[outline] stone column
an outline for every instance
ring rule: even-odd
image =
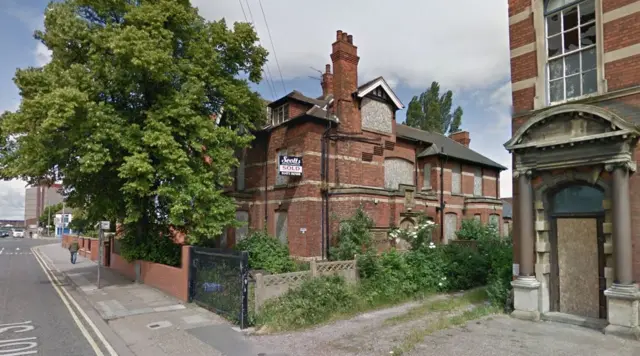
[[[512,282],[514,293],[514,311],[511,315],[517,318],[529,320],[540,320],[539,301],[539,292],[540,282],[534,277],[534,253],[535,245],[533,197],[533,188],[531,182],[531,171],[515,170],[514,175],[518,181],[518,186],[519,192],[518,201],[519,213],[517,217],[519,227],[520,269],[518,278]]]
[[[605,333],[635,339],[640,339],[640,326],[639,309],[640,293],[637,285],[633,280],[632,256],[631,221],[629,185],[629,174],[635,171],[635,163],[629,162],[624,164],[612,164],[605,167],[612,175],[612,216],[613,240],[615,267],[614,271],[615,275],[614,284],[604,292],[607,298],[608,318],[609,324],[605,329]]]

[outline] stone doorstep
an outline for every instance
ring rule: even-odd
[[[549,312],[541,314],[541,320],[561,323],[574,325],[588,328],[593,329],[597,331],[603,332],[605,327],[609,325],[608,321],[605,319],[592,318],[558,312]]]

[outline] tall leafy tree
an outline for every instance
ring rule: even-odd
[[[40,227],[46,227],[50,225],[53,226],[55,221],[55,216],[59,211],[63,209],[63,203],[56,204],[45,207],[43,213],[39,216],[38,221]]]
[[[50,3],[46,11],[45,30],[36,32],[34,36],[52,51],[52,61],[41,68],[25,68],[17,71],[14,80],[23,97],[19,109],[1,116],[0,176],[4,179],[21,178],[32,184],[62,181],[69,206],[81,208],[89,221],[108,219],[123,221],[125,235],[138,243],[148,242],[160,236],[166,236],[171,228],[186,232],[192,244],[220,235],[224,227],[235,221],[234,201],[223,194],[223,187],[231,183],[232,169],[238,162],[233,152],[248,145],[252,138],[249,132],[260,125],[266,116],[259,95],[249,89],[248,81],[259,83],[268,52],[257,44],[258,36],[249,24],[237,23],[230,29],[224,21],[207,22],[187,0],[64,0]]]
[[[438,82],[434,81],[429,88],[419,96],[414,96],[409,104],[406,117],[406,124],[409,126],[432,132],[444,134],[448,134],[460,131],[463,111],[459,105],[452,113],[452,102],[453,94],[451,90],[447,91],[441,95],[440,92],[440,86]]]

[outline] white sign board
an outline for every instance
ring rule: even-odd
[[[513,275],[515,276],[519,276],[519,264],[513,264],[513,268],[512,266],[513,271]]]
[[[110,221],[101,221],[100,224],[101,229],[104,230],[109,230],[110,228]]]
[[[286,156],[279,156],[279,174],[286,176],[301,176],[302,172],[303,162],[302,157]]]

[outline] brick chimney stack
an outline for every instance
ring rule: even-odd
[[[331,72],[331,64],[326,64],[325,72],[322,76],[322,83],[321,81],[322,88],[323,98],[325,98],[333,94],[333,86],[334,76]]]
[[[358,106],[352,95],[358,88],[358,68],[359,58],[357,54],[357,47],[353,45],[353,36],[338,29],[336,36],[336,40],[332,45],[332,50],[331,57],[333,64],[333,84],[334,106],[337,110],[336,113],[340,120],[340,130],[344,132],[357,133],[361,133],[361,118]]]
[[[469,147],[470,141],[470,135],[468,131],[458,131],[460,132],[456,132],[449,135],[449,138],[461,144],[466,147]]]

